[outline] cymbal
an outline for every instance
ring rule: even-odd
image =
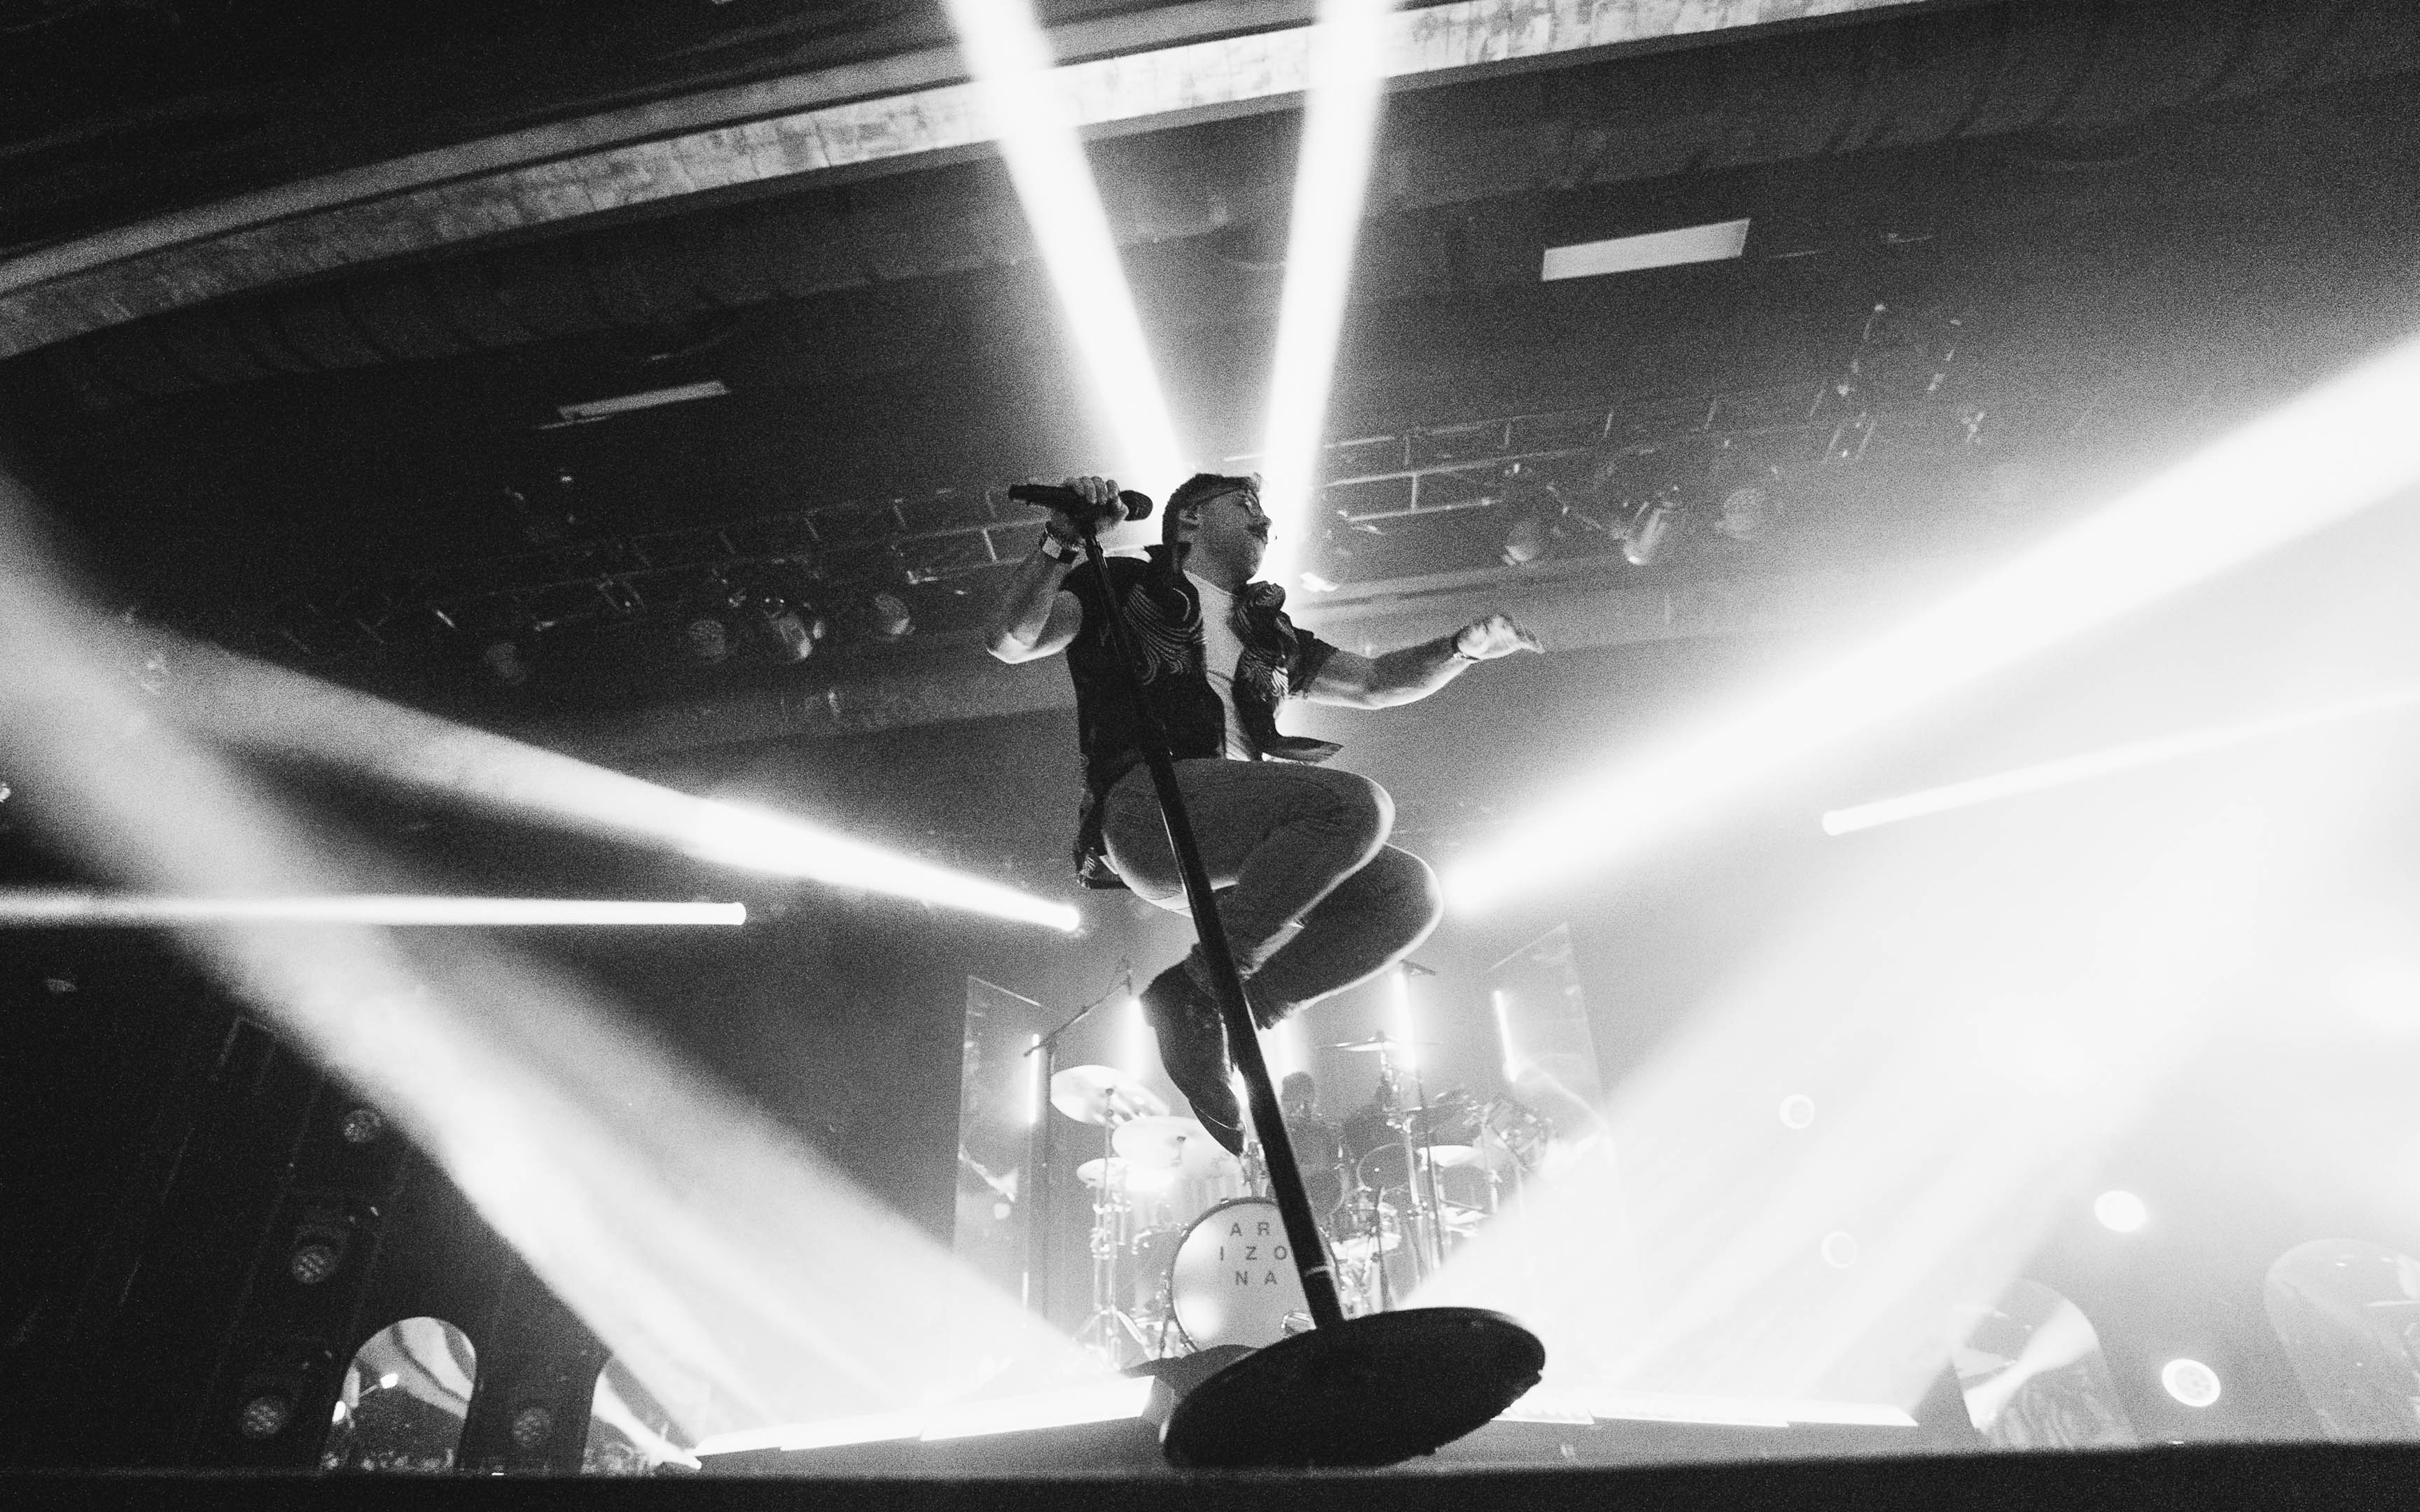
[[[1114,1149],[1139,1168],[1173,1172],[1183,1180],[1232,1173],[1241,1169],[1236,1159],[1218,1146],[1198,1120],[1185,1118],[1154,1116],[1134,1118],[1116,1129],[1111,1141]]]
[[[1097,1126],[1141,1117],[1166,1116],[1168,1104],[1140,1080],[1114,1068],[1101,1065],[1079,1065],[1058,1072],[1050,1080],[1051,1105],[1072,1119]]]
[[[1416,1045],[1433,1045],[1438,1042],[1434,1041],[1404,1041],[1383,1036],[1375,1036],[1362,1041],[1329,1043],[1324,1047],[1356,1053],[1369,1053],[1405,1048]]]

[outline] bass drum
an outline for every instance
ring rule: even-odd
[[[1169,1291],[1172,1318],[1196,1350],[1218,1345],[1266,1346],[1310,1324],[1307,1303],[1277,1204],[1258,1197],[1223,1202],[1197,1219],[1179,1244],[1171,1267]]]

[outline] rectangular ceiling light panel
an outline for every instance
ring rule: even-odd
[[[1545,249],[1541,281],[1579,278],[1740,257],[1743,254],[1750,222],[1745,219]]]
[[[566,422],[592,421],[614,414],[724,395],[729,392],[721,380],[707,380],[700,382],[581,403],[558,406],[558,411]]]

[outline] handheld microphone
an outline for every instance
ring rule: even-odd
[[[1074,518],[1135,521],[1149,517],[1155,506],[1151,497],[1133,490],[1121,490],[1113,504],[1093,505],[1074,488],[1052,485],[1022,484],[1011,486],[1006,492],[1012,501],[1034,504]]]

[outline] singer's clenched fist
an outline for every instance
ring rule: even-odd
[[[1094,518],[1114,515],[1122,517],[1123,509],[1116,482],[1112,479],[1091,475],[1082,475],[1064,478],[1061,486],[1079,495],[1090,508],[1088,517]],[[1056,539],[1066,544],[1075,545],[1081,537],[1078,521],[1066,510],[1053,509],[1046,524],[1046,531]]]
[[[1457,632],[1453,642],[1456,653],[1475,660],[1492,660],[1524,650],[1543,652],[1543,644],[1535,635],[1500,611],[1472,623]]]

